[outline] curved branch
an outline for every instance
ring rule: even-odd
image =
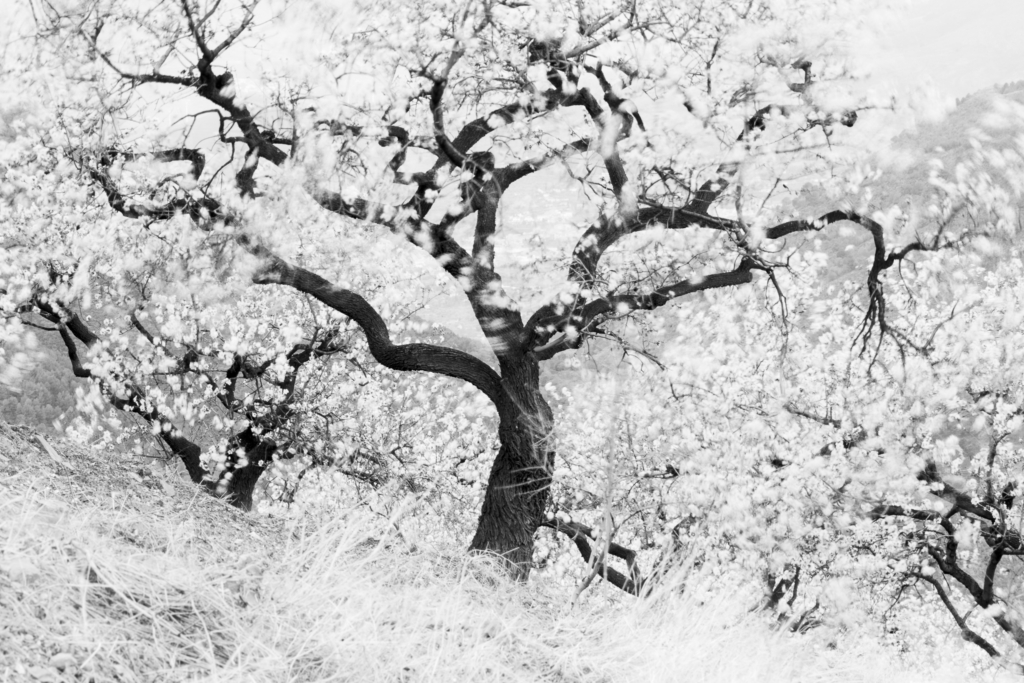
[[[490,133],[515,122],[518,116],[527,116],[547,112],[559,107],[585,106],[591,115],[600,113],[600,107],[591,96],[588,101],[586,96],[579,91],[562,99],[553,97],[545,99],[541,107],[537,105],[532,97],[526,104],[517,102],[500,107],[466,124],[451,143],[460,153],[465,154]],[[595,105],[597,110],[591,111]]]
[[[446,79],[436,79],[431,89],[430,104],[433,121],[435,139],[442,153],[452,165],[461,167],[465,165],[467,160],[463,151],[455,146],[448,137],[445,132],[442,100],[447,81]]]
[[[619,240],[628,235],[658,227],[675,230],[691,227],[701,227],[723,230],[732,230],[739,226],[735,221],[707,215],[684,208],[656,207],[645,207],[630,221],[617,221],[612,217],[602,216],[584,232],[574,248],[568,274],[568,280],[578,284],[583,288],[589,288],[593,286],[596,277],[598,263],[605,252]]]
[[[562,351],[580,346],[587,332],[593,331],[605,315],[621,316],[637,310],[651,310],[663,306],[673,300],[693,293],[749,283],[753,280],[752,263],[747,259],[743,259],[735,270],[723,273],[716,273],[698,278],[691,278],[659,288],[647,294],[616,295],[592,300],[574,310],[568,315],[556,313],[549,318],[537,318],[531,331],[536,332],[532,341],[538,344],[533,350],[539,360],[547,360]],[[555,338],[560,331],[563,336]]]
[[[955,607],[939,581],[933,576],[928,576],[918,573],[917,576],[933,586],[941,601],[953,618],[959,628],[964,639],[978,646],[993,658],[1001,658],[1001,653],[983,637],[967,625],[966,621]]]
[[[206,162],[206,158],[204,153],[197,149],[187,148],[175,148],[171,149],[156,151],[149,154],[155,161],[166,162],[188,161],[191,165],[191,172],[192,176],[195,181],[199,180],[205,167]],[[132,160],[139,158],[139,155],[132,153],[118,152],[113,150],[110,152]]]
[[[462,286],[485,335],[499,360],[508,352],[520,348],[523,335],[522,318],[503,289],[501,278],[488,267],[466,252],[451,235],[451,228],[465,216],[461,213],[447,216],[441,223],[435,224],[421,218],[413,219],[400,217],[394,209],[358,199],[349,203],[338,193],[325,193],[317,200],[326,208],[342,215],[378,222],[404,234],[407,240],[428,253]],[[194,199],[190,197],[177,198],[159,207],[146,207],[129,203],[108,173],[109,163],[98,170],[90,170],[91,175],[102,187],[112,208],[127,217],[166,220],[180,213],[188,214],[201,228],[211,217],[228,222],[233,220],[233,216],[225,212],[220,203],[209,197]],[[244,248],[253,249],[244,236],[238,239]]]
[[[597,574],[616,587],[633,595],[640,595],[644,585],[644,581],[637,565],[635,551],[614,542],[607,542],[607,554],[623,559],[626,563],[629,571],[629,577],[598,559],[593,565]],[[592,543],[597,541],[596,534],[592,528],[574,521],[562,521],[556,516],[541,521],[541,526],[553,529],[567,536],[574,542],[584,561],[591,564],[593,555]]]
[[[737,222],[691,211],[685,208],[649,207],[640,210],[632,220],[624,221],[617,216],[602,216],[580,237],[573,251],[567,278],[581,292],[591,291],[596,283],[598,265],[605,252],[620,239],[631,234],[656,227],[677,230],[695,226],[724,230],[730,230],[736,228]],[[569,306],[556,299],[538,309],[530,318],[526,326],[528,335],[527,342],[532,347],[544,347],[552,337],[570,324],[582,330],[583,319],[580,315],[580,309],[588,303],[580,300]],[[692,292],[685,283],[695,284],[695,281],[685,281],[673,287],[667,287],[650,302],[656,301],[670,290],[678,292],[676,297]],[[647,308],[649,301],[634,297],[636,308]],[[573,347],[565,346],[545,357],[550,357],[559,351]],[[627,299],[622,302],[628,305],[633,302]]]
[[[474,356],[456,349],[420,343],[397,345],[392,343],[386,324],[377,311],[361,296],[349,290],[337,287],[322,277],[303,268],[290,264],[261,247],[249,244],[249,250],[263,262],[252,278],[255,284],[279,284],[288,286],[309,295],[350,318],[363,330],[372,356],[385,367],[402,371],[423,371],[444,375],[465,381],[482,391],[500,411],[509,403],[499,375],[488,365]]]
[[[859,224],[871,234],[874,250],[872,262],[868,275],[867,282],[869,301],[858,336],[862,341],[862,353],[866,348],[873,328],[876,323],[881,335],[885,335],[890,330],[885,316],[886,305],[881,282],[881,273],[910,251],[898,256],[894,253],[887,255],[883,228],[877,221],[851,210],[834,210],[812,221],[798,220],[779,224],[765,231],[765,239],[777,239],[800,231],[819,231],[829,224],[845,220]]]
[[[517,115],[529,115],[539,111],[531,104],[514,103],[499,108],[466,124],[456,137],[451,144],[460,152],[464,154],[486,136],[504,126],[515,122]]]
[[[219,214],[220,204],[206,196],[196,199],[188,195],[175,198],[156,206],[130,202],[110,176],[110,168],[117,157],[129,161],[136,161],[148,157],[160,162],[188,161],[191,165],[191,172],[194,179],[198,180],[205,166],[205,155],[198,150],[185,148],[158,151],[145,155],[116,150],[106,150],[98,159],[98,168],[90,168],[88,172],[91,178],[100,185],[112,209],[129,218],[150,218],[156,220],[169,220],[180,213],[188,215],[195,221],[200,221],[204,213],[213,216]]]
[[[535,172],[547,167],[557,159],[563,159],[574,152],[586,153],[592,143],[590,139],[580,139],[556,149],[526,160],[511,164],[495,171],[495,175],[503,189],[507,189],[517,181]]]
[[[777,239],[800,232],[816,232],[836,222],[843,221],[849,221],[860,224],[871,233],[876,244],[882,239],[883,232],[880,224],[870,218],[851,210],[833,210],[815,219],[809,220],[794,220],[781,223],[765,230],[764,235],[766,239]]]

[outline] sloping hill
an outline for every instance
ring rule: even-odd
[[[732,598],[701,602],[672,593],[642,602],[602,587],[571,609],[573,588],[539,581],[513,586],[487,560],[467,558],[463,549],[410,542],[401,532],[402,521],[341,509],[329,516],[278,520],[238,512],[156,469],[111,460],[55,440],[62,465],[42,453],[31,430],[0,426],[0,681],[65,681],[433,681],[582,682],[685,681],[770,683],[776,681],[841,682],[962,680],[962,672],[928,671],[919,676],[898,667],[873,639],[824,628],[797,638],[773,632],[748,613],[749,602]]]
[[[928,183],[929,173],[928,159],[940,160],[945,171],[952,171],[958,163],[967,159],[972,152],[971,137],[983,139],[987,146],[998,149],[1014,146],[1014,137],[1024,132],[1021,128],[1008,125],[998,114],[1000,107],[1009,103],[1024,104],[1024,87],[1020,90],[1002,93],[989,89],[967,96],[941,121],[922,124],[915,131],[902,134],[895,139],[896,148],[917,160],[901,172],[890,174],[885,183],[875,186],[880,202],[887,200],[893,203],[910,200],[924,204],[932,193],[932,186]]]

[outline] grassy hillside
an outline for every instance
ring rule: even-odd
[[[573,607],[573,588],[537,580],[527,585],[510,585],[487,561],[467,559],[461,547],[414,544],[401,535],[401,524],[351,511],[319,523],[245,515],[203,495],[162,468],[107,460],[56,441],[62,464],[41,453],[30,430],[0,426],[0,681],[590,681],[821,682],[962,680],[959,672],[937,669],[909,673],[869,639],[827,630],[799,636],[779,635],[747,611],[746,601],[715,599],[700,603],[676,594],[642,602],[604,590],[588,594]]]
[[[902,153],[907,163],[902,169],[888,173],[884,183],[878,183],[874,188],[880,204],[887,202],[893,203],[912,201],[922,208],[933,191],[928,181],[930,168],[927,162],[933,159],[941,161],[945,172],[950,174],[958,163],[967,159],[972,151],[971,138],[978,138],[994,149],[1001,149],[1013,146],[1015,136],[1022,132],[1018,129],[1004,125],[998,114],[999,106],[1012,103],[1024,104],[1024,89],[1005,93],[989,90],[981,91],[965,97],[943,120],[921,124],[913,131],[898,136],[894,142],[896,151]]]

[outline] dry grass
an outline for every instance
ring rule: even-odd
[[[166,478],[151,486],[125,473],[125,464],[105,465],[86,453],[71,454],[77,473],[59,476],[55,465],[24,442],[24,435],[2,428],[0,438],[0,556],[0,680],[168,681],[187,680],[236,681],[673,681],[935,681],[935,671],[916,677],[896,668],[876,645],[845,643],[831,650],[818,637],[789,637],[771,633],[736,604],[696,605],[681,596],[642,604],[630,599],[593,600],[570,609],[571,590],[539,582],[524,586],[509,584],[487,560],[466,558],[459,549],[413,549],[387,532],[387,524],[353,513],[309,531],[252,515],[243,515]]]

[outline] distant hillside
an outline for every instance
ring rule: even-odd
[[[73,417],[76,403],[75,388],[86,385],[85,380],[77,379],[73,376],[63,343],[57,333],[36,331],[37,347],[29,352],[35,365],[25,377],[17,392],[0,385],[0,420],[12,424],[24,424],[47,434],[55,434],[54,422],[64,416]]]
[[[1017,94],[1024,92],[1024,80],[1018,80],[995,86],[956,99],[957,106],[966,101],[980,94],[989,93],[997,93],[1005,96]]]
[[[947,171],[952,171],[958,163],[967,159],[971,153],[971,138],[978,138],[995,148],[1013,147],[1015,136],[1021,133],[1021,129],[1003,125],[996,113],[1001,103],[1024,103],[1024,80],[1020,88],[1002,93],[992,89],[978,92],[961,99],[955,109],[939,122],[922,124],[912,133],[905,133],[894,140],[898,150],[915,155],[922,163],[914,164],[898,174],[890,174],[885,183],[876,189],[885,192],[878,198],[891,197],[897,200],[907,198],[924,201],[932,194],[932,188],[928,182],[929,172],[928,159],[939,159]]]
[[[1024,104],[1024,82],[1020,82],[1022,89],[1008,90],[1006,95],[993,88],[978,92],[961,99],[958,105],[940,121],[921,123],[914,129],[898,135],[884,155],[877,158],[875,164],[883,170],[882,177],[866,184],[871,196],[869,211],[886,210],[896,205],[907,215],[923,216],[936,197],[936,190],[930,181],[933,164],[937,161],[941,163],[941,175],[953,175],[958,164],[971,158],[973,151],[972,138],[980,140],[987,148],[1004,149],[1015,146],[1014,138],[1024,132],[1021,126],[1014,127],[999,119],[999,106],[1011,103]],[[838,281],[854,279],[860,281],[870,264],[871,238],[864,230],[839,230],[840,237],[822,240],[822,247],[829,259],[831,280]],[[809,192],[800,199],[799,206],[806,215],[818,215],[835,207],[835,201]],[[992,177],[998,179],[999,175],[993,168]]]

